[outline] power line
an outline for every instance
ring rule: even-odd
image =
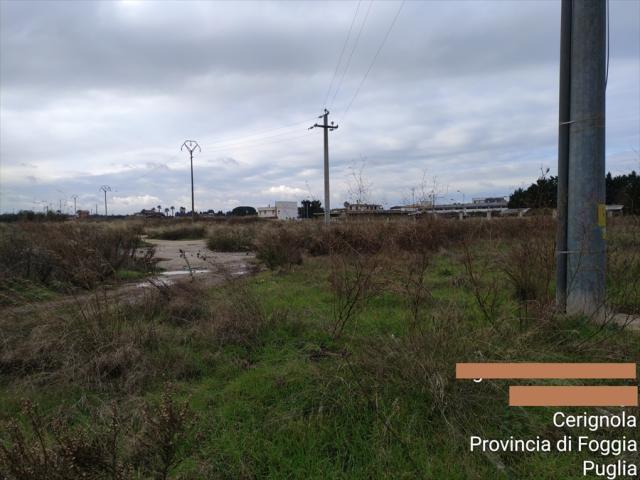
[[[239,145],[253,144],[255,143],[259,144],[266,140],[293,134],[295,133],[299,133],[299,130],[292,130],[275,134],[254,139],[252,139],[225,144],[214,144],[213,148],[209,149],[209,151],[225,150],[226,149],[235,147]]]
[[[305,124],[309,124],[308,123],[310,119],[305,119],[305,120],[298,122],[286,125],[279,127],[257,132],[256,133],[238,137],[225,140],[221,140],[209,145],[215,149],[218,146],[224,146],[230,143],[242,143],[245,139],[262,135],[268,133]],[[290,132],[284,132],[281,134],[277,134],[273,136],[281,135]],[[269,138],[267,137],[261,137],[264,138]]]
[[[306,131],[305,133],[288,138],[280,139],[269,141],[260,141],[248,143],[240,143],[236,146],[224,147],[220,147],[216,149],[211,149],[207,150],[207,153],[214,152],[219,152],[227,150],[228,148],[239,149],[237,150],[258,147],[265,145],[269,145],[288,142],[310,137],[311,133]],[[144,173],[136,176],[136,180],[142,180],[155,173],[166,165],[163,164],[159,165],[154,165]],[[291,134],[295,132],[287,132],[287,134]]]
[[[355,40],[355,42],[351,51],[344,70],[341,77],[340,81],[333,96],[331,100],[331,104],[332,106],[336,97],[339,92],[347,72],[350,66],[351,61],[359,43],[360,38],[363,30],[368,18],[374,0],[370,0],[368,8]]]
[[[610,25],[609,4],[609,0],[606,0],[606,70],[604,83],[606,91],[608,80],[609,73],[610,53]]]
[[[335,70],[324,99],[323,105],[326,106],[327,101],[337,75],[347,45],[351,35],[360,6],[362,0],[359,0],[352,20],[340,54],[338,61],[336,65]]]
[[[406,0],[403,0],[400,5],[385,35],[369,66],[366,72],[356,90],[353,96],[342,115],[341,121],[345,119],[344,118],[350,109],[352,105],[359,93],[362,87],[373,67],[393,28],[399,16],[404,5]]]
[[[208,152],[217,152],[224,151],[230,149],[241,149],[250,148],[280,143],[284,143],[290,141],[309,136],[309,133],[305,133],[303,134],[287,138],[278,139],[267,141],[262,140],[254,142],[243,142],[233,145],[224,146],[208,150]],[[290,135],[296,132],[285,132]]]

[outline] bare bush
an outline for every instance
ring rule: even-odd
[[[470,288],[477,306],[486,322],[497,328],[500,314],[500,308],[502,304],[502,298],[501,294],[502,288],[497,273],[497,268],[490,259],[486,255],[482,257],[477,255],[473,252],[473,248],[469,242],[463,243],[462,261],[467,275],[466,282]]]
[[[20,278],[49,286],[54,286],[64,284],[89,289],[114,276],[117,270],[126,268],[147,271],[150,267],[153,249],[140,256],[142,244],[136,229],[131,227],[110,225],[76,224],[18,224],[5,228],[5,233],[0,240],[0,281]]]
[[[608,229],[607,258],[607,303],[614,312],[624,314],[630,317],[640,317],[640,217],[631,217],[631,216],[612,220]]]
[[[263,229],[257,236],[255,243],[256,258],[267,266],[271,271],[280,268],[288,270],[294,265],[298,265],[302,263],[303,259],[302,255],[304,242],[304,238],[298,230],[288,225],[276,225],[271,228]]]
[[[240,252],[251,251],[254,247],[253,243],[256,235],[256,226],[249,224],[241,223],[237,225],[232,224],[216,226],[210,230],[207,240],[207,245],[209,249],[213,251],[230,252]]]
[[[211,313],[205,326],[209,336],[220,345],[235,344],[247,347],[254,347],[260,338],[261,335],[277,313],[270,315],[266,312],[262,303],[244,279],[235,279],[224,291],[224,296],[217,300],[215,309]]]
[[[379,280],[376,278],[380,270],[381,264],[381,244],[377,251],[370,251],[370,244],[365,249],[361,243],[354,247],[347,240],[342,239],[334,241],[330,256],[331,267],[329,280],[332,293],[332,312],[331,335],[335,339],[341,336],[346,326],[353,321],[361,309],[376,291]]]
[[[362,349],[353,355],[355,365],[365,369],[377,383],[395,385],[406,393],[417,393],[436,411],[448,414],[462,407],[457,389],[463,385],[455,380],[455,363],[473,358],[479,342],[489,339],[493,333],[485,327],[470,328],[463,318],[460,311],[448,305],[446,309],[440,309],[433,315],[433,321],[423,329],[410,331],[408,335],[373,338],[362,343]]]
[[[122,418],[116,403],[112,403],[105,415],[94,407],[90,412],[91,420],[89,424],[71,424],[70,415],[74,408],[45,417],[37,406],[29,401],[24,401],[21,415],[9,421],[0,435],[0,477],[10,480],[66,480],[72,478],[87,478],[107,480],[121,480],[139,477],[138,471],[157,479],[167,479],[172,469],[183,459],[184,441],[192,425],[193,415],[186,403],[177,402],[170,391],[165,390],[158,406],[146,404],[141,415],[135,416],[136,421],[131,421],[134,415]],[[134,444],[134,449],[125,448],[126,444]]]
[[[499,269],[503,272],[512,288],[514,297],[520,306],[522,319],[527,322],[533,317],[540,318],[544,311],[552,313],[554,295],[550,288],[555,276],[555,223],[545,217],[537,217],[524,224],[526,232],[509,241],[497,255],[496,261]],[[530,310],[533,310],[534,316],[529,316]]]
[[[427,301],[431,299],[431,292],[425,278],[426,273],[431,261],[431,256],[425,252],[414,253],[409,254],[406,260],[402,265],[406,266],[400,273],[400,277],[409,312],[409,323],[411,328],[418,328],[421,324],[423,320],[423,311]]]
[[[130,478],[131,468],[123,464],[120,457],[119,446],[121,427],[116,410],[112,411],[109,422],[104,423],[95,417],[93,427],[73,427],[65,415],[60,413],[49,419],[42,415],[37,405],[29,401],[23,401],[22,416],[26,421],[27,426],[23,427],[16,419],[10,421],[3,440],[0,444],[0,475],[6,475],[6,479],[25,480],[65,480],[71,478],[119,479]]]
[[[0,354],[0,373],[3,377],[37,384],[80,385],[100,391],[109,390],[139,391],[148,380],[161,374],[167,366],[162,363],[166,358],[156,354],[162,337],[170,333],[160,327],[160,318],[167,301],[158,291],[147,290],[132,302],[119,301],[99,291],[90,299],[80,300],[70,308],[61,308],[32,315],[26,320],[13,316],[2,321],[2,328],[5,333]],[[178,362],[171,365],[175,373],[181,367]]]
[[[159,480],[166,480],[175,466],[179,464],[184,454],[183,443],[193,423],[193,413],[185,402],[177,402],[170,391],[166,390],[161,396],[160,403],[156,406],[146,405],[144,409],[144,418],[141,430],[133,453],[134,463],[142,467],[145,472],[153,478]]]
[[[202,224],[180,224],[147,229],[148,238],[154,238],[166,240],[188,240],[205,238],[207,233],[207,228]]]

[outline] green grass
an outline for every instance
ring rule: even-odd
[[[129,270],[121,269],[116,271],[116,275],[115,276],[117,280],[125,281],[129,281],[138,280],[146,277],[148,274],[144,272],[135,270]]]
[[[61,288],[56,288],[56,285],[47,286],[43,285],[23,279],[16,279],[11,282],[4,282],[0,288],[0,306],[15,306],[24,304],[49,300],[54,300],[59,297]]]
[[[471,385],[453,381],[454,363],[465,360],[432,345],[436,355],[442,355],[442,374],[447,384],[447,401],[460,402],[460,409],[438,403],[432,391],[417,379],[405,378],[401,370],[412,365],[377,359],[371,352],[388,350],[395,340],[408,337],[406,302],[397,291],[385,289],[370,300],[339,339],[328,334],[332,311],[332,295],[328,286],[329,264],[327,258],[309,258],[286,274],[263,272],[249,280],[249,294],[260,299],[264,310],[282,320],[266,327],[253,345],[218,345],[189,335],[190,327],[161,323],[159,334],[165,339],[153,353],[168,363],[184,362],[181,376],[155,377],[134,393],[90,390],[71,385],[53,388],[45,383],[19,381],[0,375],[0,408],[5,419],[17,413],[21,397],[34,398],[47,413],[65,405],[80,423],[84,413],[71,405],[117,400],[125,403],[136,397],[156,402],[166,382],[171,382],[178,398],[187,401],[195,414],[195,426],[183,442],[184,457],[172,473],[183,478],[303,478],[307,479],[434,478],[446,480],[487,479],[581,479],[581,456],[552,454],[499,456],[509,473],[500,472],[488,457],[467,451],[469,433],[492,438],[557,434],[550,426],[553,409],[517,409],[508,407],[505,382],[487,382]],[[456,252],[439,253],[425,275],[434,299],[427,313],[441,315],[444,309],[455,310],[465,322],[459,331],[490,360],[554,361],[640,360],[640,336],[608,328],[598,334],[597,328],[577,319],[559,319],[551,329],[521,339],[515,323],[509,333],[494,341],[480,316],[469,289],[459,286],[465,270]],[[209,290],[206,301],[214,304],[230,294],[227,286]],[[503,311],[513,313],[517,307],[505,289]],[[399,370],[390,376],[374,369],[386,366]],[[541,335],[554,334],[553,348]],[[436,343],[440,329],[428,330]],[[629,439],[638,432],[626,432]]]

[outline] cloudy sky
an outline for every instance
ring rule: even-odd
[[[410,1],[403,5],[393,1],[289,2],[52,1],[37,2],[0,0],[0,211],[72,206],[71,195],[79,195],[78,208],[96,209],[102,183],[110,185],[110,212],[125,213],[155,206],[190,206],[189,161],[179,147],[185,139],[197,139],[203,149],[194,159],[196,209],[229,209],[238,205],[260,206],[286,199],[322,198],[322,130],[307,130],[326,105],[339,128],[330,135],[333,207],[349,199],[349,172],[362,170],[373,200],[389,206],[411,198],[412,188],[420,190],[424,179],[430,189],[435,180],[443,202],[485,195],[504,195],[534,180],[542,167],[556,168],[560,1]],[[607,169],[618,174],[640,167],[640,1],[610,0],[610,66],[607,93]]]

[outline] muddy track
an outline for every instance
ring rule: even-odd
[[[91,301],[97,297],[111,301],[125,301],[130,302],[142,297],[151,288],[196,280],[207,285],[216,285],[237,277],[248,275],[255,271],[254,254],[246,252],[213,252],[208,249],[204,240],[179,240],[175,241],[144,239],[156,247],[157,266],[160,273],[134,282],[122,283],[115,285],[105,285],[89,292],[82,292],[71,294],[52,300],[31,303],[13,307],[0,308],[0,315],[11,317],[25,316],[35,312],[51,311],[70,305],[81,305]]]

